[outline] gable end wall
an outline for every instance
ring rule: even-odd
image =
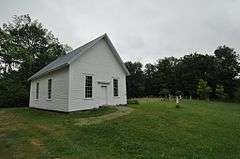
[[[104,39],[102,39],[90,49],[81,55],[81,57],[70,64],[69,69],[69,111],[82,110],[87,109],[98,108],[101,103],[101,87],[105,84],[99,84],[99,81],[108,82],[110,83],[105,85],[107,88],[107,105],[118,105],[127,103],[126,94],[126,73],[120,65],[112,53],[108,45]],[[85,81],[85,75],[93,75],[93,99],[85,99],[84,89]],[[113,93],[113,78],[117,78],[119,82],[119,96],[114,98]]]

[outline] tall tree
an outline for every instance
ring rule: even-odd
[[[29,15],[22,15],[20,16],[13,16],[12,21],[3,24],[3,26],[0,30],[0,63],[1,68],[0,72],[1,74],[0,84],[2,84],[1,89],[5,88],[5,92],[6,98],[10,93],[6,87],[14,87],[15,84],[20,85],[15,88],[20,88],[15,93],[16,99],[18,95],[21,96],[23,103],[27,104],[28,98],[28,94],[23,96],[19,94],[22,92],[28,92],[29,88],[29,83],[26,81],[29,77],[53,60],[60,56],[65,54],[65,48],[69,48],[59,42],[50,31],[43,27],[43,25],[36,20],[32,20]],[[3,81],[10,81],[10,76],[12,82],[9,82],[7,86],[2,85]],[[14,97],[12,100],[14,101]],[[17,102],[14,103],[17,104]]]
[[[214,80],[215,80],[216,76],[216,65],[214,56],[206,55],[195,53],[193,54],[183,56],[185,57],[180,58],[178,65],[176,67],[176,74],[177,80],[176,84],[178,89],[182,91],[184,95],[188,95],[197,96],[197,92],[196,92],[199,80],[202,79],[208,82],[211,87],[215,87],[216,83]]]
[[[142,69],[142,64],[139,62],[126,62],[125,64],[128,69],[130,73],[130,76],[127,77],[127,94],[128,98],[141,97],[145,96],[144,95],[144,75]]]
[[[177,90],[176,87],[176,81],[175,66],[177,65],[178,61],[176,58],[172,57],[167,57],[169,58],[159,59],[157,62],[156,66],[157,70],[156,73],[158,86],[158,93],[163,92],[169,92],[171,94],[175,94]],[[163,90],[165,91],[162,91]]]
[[[144,72],[144,78],[145,84],[144,82],[145,91],[145,95],[148,96],[157,96],[159,92],[157,85],[158,85],[157,83],[157,79],[156,72],[157,70],[155,65],[150,63],[149,63],[145,65]]]
[[[237,85],[237,80],[236,78],[240,72],[239,57],[239,56],[233,49],[226,46],[219,46],[214,52],[217,62],[217,69],[218,67],[217,75],[216,79],[218,79],[218,83],[224,86],[224,87],[225,92],[229,95],[229,99],[230,98],[234,97],[234,92],[236,91]]]

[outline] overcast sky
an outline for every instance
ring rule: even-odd
[[[135,61],[140,61],[144,63],[153,62],[157,59],[169,56],[179,57],[196,51],[203,53],[211,53],[220,45],[224,44],[234,48],[239,52],[240,46],[240,0],[146,0],[55,0],[0,0],[0,23],[8,22],[13,15],[29,14],[34,19],[38,19],[47,28],[52,31],[55,36],[63,43],[70,45],[73,49],[80,46],[104,33],[107,33],[124,61],[130,60]]]

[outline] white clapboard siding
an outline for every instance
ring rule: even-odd
[[[52,72],[51,73],[40,78],[36,79],[31,82],[30,97],[30,107],[43,109],[61,111],[67,112],[68,110],[68,93],[69,87],[68,89],[69,79],[69,74],[68,67]],[[48,97],[48,79],[52,78],[52,98],[51,100],[47,99]],[[37,100],[35,99],[36,95],[36,83],[39,82],[39,99]]]
[[[102,105],[123,105],[127,104],[126,87],[126,77],[129,73],[110,41],[107,35],[105,34],[78,48],[69,53],[64,56],[60,57],[43,68],[28,79],[31,81],[30,96],[30,107],[51,110],[67,112],[88,109],[97,108]],[[93,78],[93,98],[89,99],[85,99],[85,76],[90,74]],[[113,79],[118,79],[118,97],[114,97],[113,88]],[[48,79],[52,78],[52,99],[47,99],[48,95]],[[36,95],[36,83],[39,82],[39,99],[35,99]]]
[[[99,106],[100,100],[99,102],[100,90],[101,84],[98,84],[98,81],[111,82],[107,85],[108,101],[108,105],[118,105],[127,103],[126,98],[126,76],[124,71],[112,53],[110,49],[105,40],[100,40],[99,42],[86,52],[78,59],[72,63],[69,68],[70,73],[69,86],[69,111],[97,108]],[[85,75],[93,75],[93,99],[85,99],[84,90],[85,79]],[[113,93],[113,78],[117,78],[119,85],[119,96],[114,98]]]

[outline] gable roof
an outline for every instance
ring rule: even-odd
[[[125,71],[126,75],[130,75],[130,74],[125,65],[121,59],[119,55],[114,47],[107,34],[105,34],[99,37],[72,51],[58,58],[50,63],[46,66],[44,67],[28,79],[28,80],[32,80],[51,72],[62,68],[67,66],[74,61],[80,57],[81,55],[92,47],[102,39],[103,39],[106,41],[115,57],[122,68]]]

